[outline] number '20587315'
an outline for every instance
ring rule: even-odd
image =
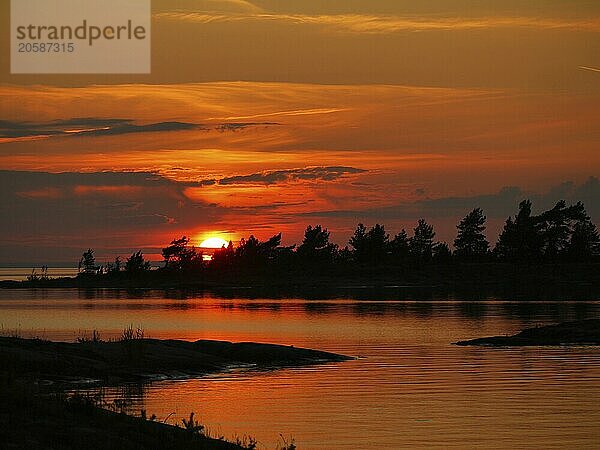
[[[73,42],[65,43],[39,43],[18,43],[18,52],[21,53],[71,53],[75,51],[75,46]]]

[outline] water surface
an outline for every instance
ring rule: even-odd
[[[233,291],[225,299],[208,294],[184,295],[154,291],[147,292],[54,290],[0,290],[0,322],[5,330],[18,328],[21,334],[33,334],[52,339],[72,340],[87,330],[98,329],[105,338],[117,336],[126,325],[142,326],[150,337],[269,342],[316,348],[361,357],[349,362],[267,372],[234,372],[195,380],[163,381],[144,386],[128,386],[106,390],[108,399],[119,398],[131,401],[130,411],[144,409],[174,424],[194,410],[214,435],[228,436],[250,434],[258,439],[263,448],[273,449],[280,434],[294,437],[300,449],[375,448],[598,448],[600,444],[600,347],[495,349],[452,346],[453,341],[490,335],[512,333],[529,326],[600,316],[600,302],[532,301],[523,304],[506,299],[479,301],[459,299],[381,301],[385,294],[376,295],[377,301],[351,299],[346,296],[324,300],[245,298]]]

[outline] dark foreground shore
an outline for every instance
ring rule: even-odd
[[[559,323],[559,324],[526,329],[512,336],[500,336],[488,337],[456,342],[456,345],[465,346],[490,346],[494,347],[517,346],[545,346],[568,345],[600,345],[600,319],[589,319],[579,321]]]
[[[251,448],[247,444],[243,445],[203,436],[200,432],[195,432],[183,428],[183,422],[178,418],[181,428],[141,417],[134,417],[100,408],[92,400],[82,397],[66,397],[56,394],[47,394],[41,395],[30,387],[12,384],[0,387],[0,447],[4,450],[146,450],[238,450]]]
[[[233,443],[204,436],[200,427],[184,427],[183,421],[178,419],[180,428],[139,417],[133,417],[100,408],[100,403],[88,397],[67,397],[60,390],[86,380],[106,384],[113,384],[130,381],[146,382],[159,377],[189,377],[229,370],[235,367],[242,367],[268,370],[282,367],[344,361],[352,358],[341,355],[313,350],[280,345],[199,340],[195,342],[134,338],[111,342],[97,341],[70,343],[8,337],[0,338],[0,448],[15,449],[230,449],[253,448],[252,441]]]
[[[112,341],[91,341],[78,343],[56,342],[34,339],[0,337],[0,358],[4,363],[4,370],[13,376],[61,382],[90,379],[111,383],[125,381],[149,381],[158,377],[182,378],[224,371],[234,367],[265,369],[349,360],[346,356],[320,351],[273,344],[239,343],[201,340],[194,342],[175,340],[135,339]]]

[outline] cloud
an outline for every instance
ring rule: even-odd
[[[201,126],[194,124],[182,122],[160,122],[144,125],[136,125],[132,123],[126,123],[119,126],[88,130],[84,130],[80,132],[76,132],[76,134],[82,134],[95,136],[110,135],[116,135],[133,133],[156,132],[165,132],[197,129],[201,128]]]
[[[600,72],[600,70],[599,68],[584,66],[579,66],[578,68],[583,70],[595,72]]]
[[[345,176],[367,172],[366,170],[342,166],[330,166],[328,167],[312,167],[293,169],[265,171],[247,175],[236,176],[228,177],[217,180],[212,179],[200,181],[200,185],[213,185],[217,184],[223,186],[228,185],[251,184],[273,184],[294,181],[333,181]]]
[[[14,171],[0,171],[0,215],[3,219],[0,223],[0,255],[3,242],[19,242],[24,239],[37,239],[52,238],[58,246],[64,240],[73,240],[105,238],[111,240],[126,233],[139,231],[143,235],[148,230],[158,231],[197,226],[214,220],[220,213],[218,207],[201,201],[190,200],[185,194],[185,185],[150,172],[129,172],[57,173]]]
[[[176,11],[169,11],[155,14],[158,19],[203,23],[257,21],[279,22],[296,25],[311,25],[322,26],[340,32],[368,34],[386,34],[407,31],[430,31],[443,30],[447,31],[487,29],[492,28],[529,28],[555,30],[596,32],[600,31],[600,19],[596,18],[582,19],[565,19],[534,17],[431,17],[427,18],[408,16],[348,14],[322,15],[252,13],[220,14],[204,12]]]
[[[259,13],[263,10],[251,2],[246,0],[179,0],[176,2],[178,10],[185,11],[206,11],[226,13]],[[153,11],[169,11],[173,9],[173,0],[153,0]]]
[[[512,186],[503,188],[496,193],[471,196],[452,196],[433,199],[425,199],[412,202],[399,203],[391,206],[354,210],[335,210],[310,212],[301,215],[315,217],[348,218],[354,218],[358,220],[387,220],[424,218],[429,219],[462,217],[471,210],[477,207],[481,207],[489,218],[505,218],[516,213],[520,202],[525,199],[531,199],[535,212],[551,208],[558,200],[564,200],[571,204],[581,200],[586,207],[589,214],[596,220],[600,219],[600,181],[595,177],[589,177],[584,183],[577,185],[572,182],[565,182],[555,186],[543,193],[528,192],[520,187]]]
[[[34,138],[41,139],[59,136],[92,136],[115,135],[149,132],[165,132],[197,129],[202,127],[196,124],[181,122],[164,122],[136,125],[132,119],[100,118],[74,118],[65,120],[59,120],[43,123],[32,122],[0,121],[0,142],[5,142],[22,138]]]
[[[236,131],[244,129],[251,127],[264,126],[279,126],[279,123],[271,122],[235,122],[231,123],[224,123],[216,126],[215,129],[219,131]]]
[[[313,108],[311,109],[304,109],[280,111],[241,116],[234,116],[215,118],[211,118],[208,120],[240,120],[253,119],[261,117],[282,117],[307,116],[338,113],[339,112],[348,111],[348,108]],[[276,123],[262,122],[264,123],[256,123],[253,125],[279,125]]]
[[[171,132],[191,130],[203,130],[234,131],[257,126],[272,126],[280,124],[272,122],[230,122],[207,126],[193,123],[170,121],[152,123],[141,125],[135,124],[133,119],[101,118],[73,118],[42,123],[34,122],[21,122],[0,120],[0,143],[5,143],[23,140],[40,139],[46,139],[54,137],[85,136],[111,136],[138,133],[163,132]]]
[[[123,119],[105,119],[82,118],[78,119],[72,119],[60,121],[54,121],[45,123],[23,122],[0,120],[0,138],[39,137],[43,136],[47,137],[49,136],[89,131],[101,129],[108,129],[112,127],[120,127],[129,122]]]
[[[246,0],[205,0],[209,5],[213,5],[220,10],[239,10],[252,12],[256,12],[261,11],[261,8]]]

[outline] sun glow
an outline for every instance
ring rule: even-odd
[[[217,237],[210,237],[210,238],[203,240],[200,245],[200,248],[213,249],[219,249],[223,247],[223,246],[227,247],[228,246],[228,242],[221,238]]]

